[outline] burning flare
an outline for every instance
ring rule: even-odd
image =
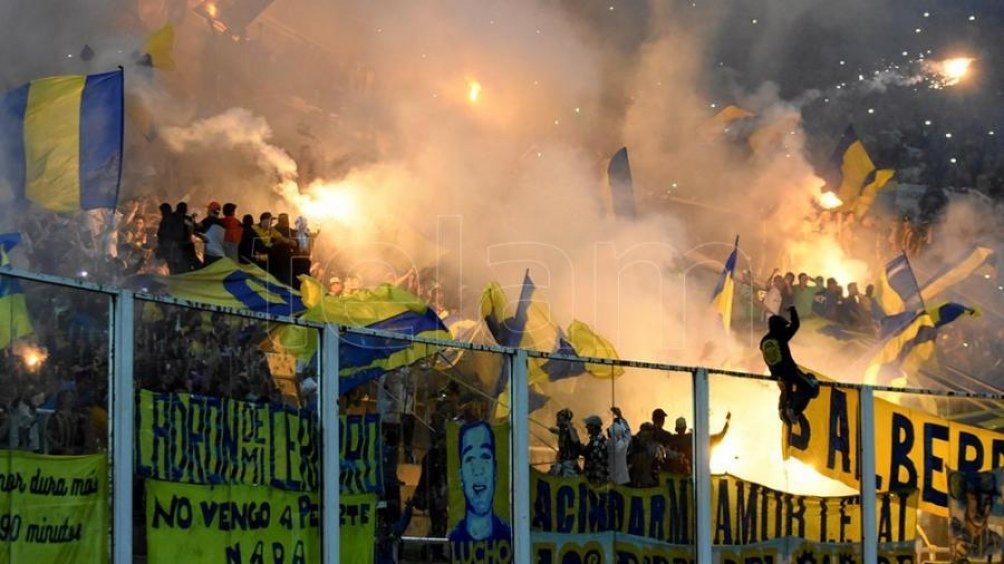
[[[976,59],[965,57],[959,57],[938,61],[932,61],[926,62],[925,67],[930,74],[934,75],[933,82],[937,88],[952,86],[959,84],[968,73],[971,63]]]
[[[29,344],[21,342],[15,345],[14,350],[14,354],[21,357],[26,370],[30,373],[37,373],[48,357],[48,353],[45,349]]]
[[[304,215],[313,221],[318,222],[329,220],[334,220],[345,224],[352,223],[358,211],[356,198],[351,186],[344,183],[336,183],[316,182],[309,187],[306,193],[297,196],[298,204]]]
[[[969,67],[973,60],[972,58],[953,58],[942,62],[942,73],[947,79],[952,80],[956,83],[959,81],[968,73]]]
[[[739,450],[730,437],[726,435],[721,442],[711,448],[710,466],[712,474],[722,474],[729,473],[739,456]]]
[[[482,89],[482,85],[477,81],[472,79],[468,79],[468,95],[467,93],[468,101],[472,104],[476,104],[479,100]]]
[[[831,192],[822,192],[817,198],[817,202],[823,209],[830,210],[841,206],[843,203],[835,193]]]

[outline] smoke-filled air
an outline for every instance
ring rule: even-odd
[[[882,356],[888,335],[886,263],[903,254],[919,287],[975,249],[999,250],[1004,172],[1000,61],[1000,11],[938,2],[714,1],[563,1],[127,0],[35,1],[0,5],[0,22],[19,22],[0,33],[0,86],[5,92],[42,77],[124,71],[124,139],[116,211],[79,209],[63,213],[16,202],[38,192],[31,167],[24,188],[5,191],[0,232],[21,232],[22,242],[9,253],[16,267],[167,294],[179,271],[157,246],[158,204],[186,202],[197,227],[214,203],[236,203],[236,217],[286,214],[308,274],[333,296],[390,282],[433,304],[446,324],[461,319],[476,325],[476,336],[451,330],[453,337],[507,346],[486,322],[485,287],[497,281],[515,314],[527,271],[542,315],[526,320],[528,334],[551,322],[563,332],[576,319],[607,340],[619,358],[769,375],[760,343],[770,317],[796,308],[803,326],[790,347],[800,367],[822,380],[944,389],[959,380],[930,367],[939,364],[994,389],[1004,315],[993,258],[985,260],[929,298],[925,308],[955,301],[980,312],[940,329],[924,369],[902,369],[903,355]],[[850,490],[795,460],[782,462],[777,383],[766,381],[727,382],[712,376],[712,432],[731,415],[731,429],[712,457],[713,469],[789,491],[843,494]],[[629,368],[617,379],[582,377],[538,381],[532,391],[550,398],[531,418],[543,451],[556,440],[548,431],[559,409],[607,417],[613,404],[637,427],[658,407],[692,422],[691,375]],[[493,398],[500,392],[495,373],[480,376],[478,393]],[[209,268],[212,245],[196,237],[192,257]],[[306,292],[294,269],[279,280]],[[8,179],[17,161],[4,159],[0,175]]]

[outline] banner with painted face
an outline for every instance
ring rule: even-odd
[[[996,469],[988,472],[949,472],[949,527],[953,562],[975,562],[1004,563],[1004,537],[1001,533],[1004,529],[1004,469]]]
[[[186,483],[212,485],[224,484],[265,485],[293,491],[317,491],[319,482],[319,437],[315,415],[307,411],[276,403],[258,403],[218,397],[164,393],[141,390],[137,396],[135,460],[137,474],[144,477]],[[382,453],[379,414],[341,416],[339,420],[339,437],[342,493],[347,494],[382,492]]]
[[[952,422],[919,410],[876,398],[874,428],[876,451],[876,480],[880,491],[918,489],[919,493],[918,509],[942,516],[948,516],[948,466],[963,472],[981,472],[1004,466],[1004,434],[974,426]],[[810,465],[819,472],[855,488],[859,488],[860,463],[858,453],[858,391],[823,387],[805,411],[799,424],[784,430],[784,456],[796,458]]]
[[[510,429],[509,424],[492,425],[482,420],[461,425],[453,423],[447,426],[447,449],[449,540],[452,563],[489,562],[500,564],[512,562],[512,536],[509,503]]]

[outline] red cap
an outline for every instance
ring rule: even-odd
[[[211,201],[208,205],[208,210],[210,211],[217,210],[221,210],[221,206],[218,202],[214,201]]]

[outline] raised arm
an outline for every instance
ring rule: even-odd
[[[725,424],[720,432],[716,434],[712,434],[709,439],[710,446],[714,446],[723,440],[728,431],[731,417],[731,412],[728,412],[726,416]]]

